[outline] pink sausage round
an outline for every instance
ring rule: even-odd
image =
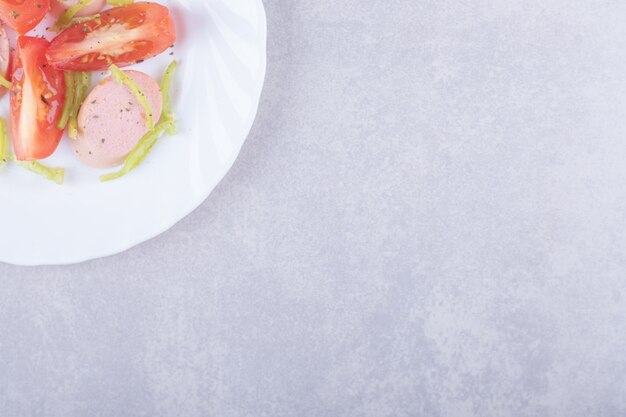
[[[91,2],[83,7],[74,15],[78,17],[82,16],[86,16],[98,13],[101,10],[106,6],[106,0],[92,0]],[[78,4],[81,0],[52,0],[52,10],[55,15],[60,15],[64,11]]]
[[[0,23],[0,74],[4,77],[8,79],[8,73],[11,53],[10,48],[9,40],[6,32],[3,26]],[[7,91],[5,87],[0,87],[0,97]]]
[[[121,164],[129,153],[148,130],[143,108],[132,91],[125,86],[113,80],[109,77],[98,84],[89,94],[83,103],[77,117],[78,133],[76,140],[71,140],[75,155],[84,163],[95,168],[107,168]],[[144,73],[132,70],[123,71],[134,79],[140,89],[146,96],[150,104],[155,124],[159,121],[162,110],[162,96],[159,86],[156,81]]]

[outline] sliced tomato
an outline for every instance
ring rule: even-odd
[[[18,41],[18,50],[16,67],[12,79],[12,87],[10,93],[12,140],[16,158],[20,160],[34,160],[46,158],[54,152],[63,134],[63,130],[56,128],[61,115],[65,94],[65,88],[63,72],[55,69],[47,64],[45,53],[50,44],[46,39],[24,36],[19,36]]]
[[[0,19],[7,25],[20,34],[24,34],[32,29],[43,19],[50,8],[49,0],[0,0]]]
[[[176,38],[174,24],[167,7],[154,3],[143,2],[106,10],[97,15],[93,19],[78,23],[66,29],[53,39],[47,54],[49,60],[57,69],[80,71],[106,70],[112,63],[120,67],[127,66],[161,53],[174,43]]]

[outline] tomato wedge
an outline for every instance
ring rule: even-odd
[[[112,8],[95,15],[93,19],[78,23],[66,29],[53,39],[46,56],[56,69],[79,71],[107,70],[112,63],[120,67],[127,66],[161,53],[175,42],[176,37],[174,24],[167,7],[154,3],[140,2],[121,7]]]
[[[32,29],[44,18],[50,7],[49,0],[0,0],[0,19],[7,25],[20,34],[24,34]]]
[[[12,139],[15,155],[18,160],[34,160],[46,158],[54,152],[63,134],[63,130],[56,128],[61,115],[65,94],[65,88],[63,72],[55,69],[48,65],[45,57],[45,53],[50,44],[46,39],[24,36],[20,36],[17,43],[18,47],[16,68],[12,78],[12,87],[10,91],[10,96]]]

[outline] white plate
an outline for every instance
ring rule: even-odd
[[[141,70],[159,79],[170,60],[175,57],[179,62],[179,70],[173,91],[175,111],[179,121],[179,133],[173,137],[164,136],[141,165],[126,177],[106,183],[99,183],[98,178],[104,171],[85,167],[73,156],[67,138],[63,139],[56,153],[43,163],[66,167],[66,184],[59,186],[11,164],[0,167],[0,217],[2,221],[0,244],[0,261],[20,265],[68,264],[117,253],[164,232],[199,205],[210,193],[232,165],[250,129],[256,113],[265,74],[266,23],[262,0],[174,0],[158,2],[169,6],[175,19],[178,37],[173,56],[168,52],[131,68]],[[0,105],[0,115],[8,119],[7,96]],[[44,33],[35,29],[34,34]]]

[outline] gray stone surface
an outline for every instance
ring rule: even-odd
[[[68,267],[23,268],[0,265],[0,416],[37,416],[274,416],[512,416],[581,417],[626,415],[626,61],[626,3],[620,1],[424,0],[267,0],[270,63],[259,116],[238,161],[223,182],[199,209],[165,234],[120,255]]]

